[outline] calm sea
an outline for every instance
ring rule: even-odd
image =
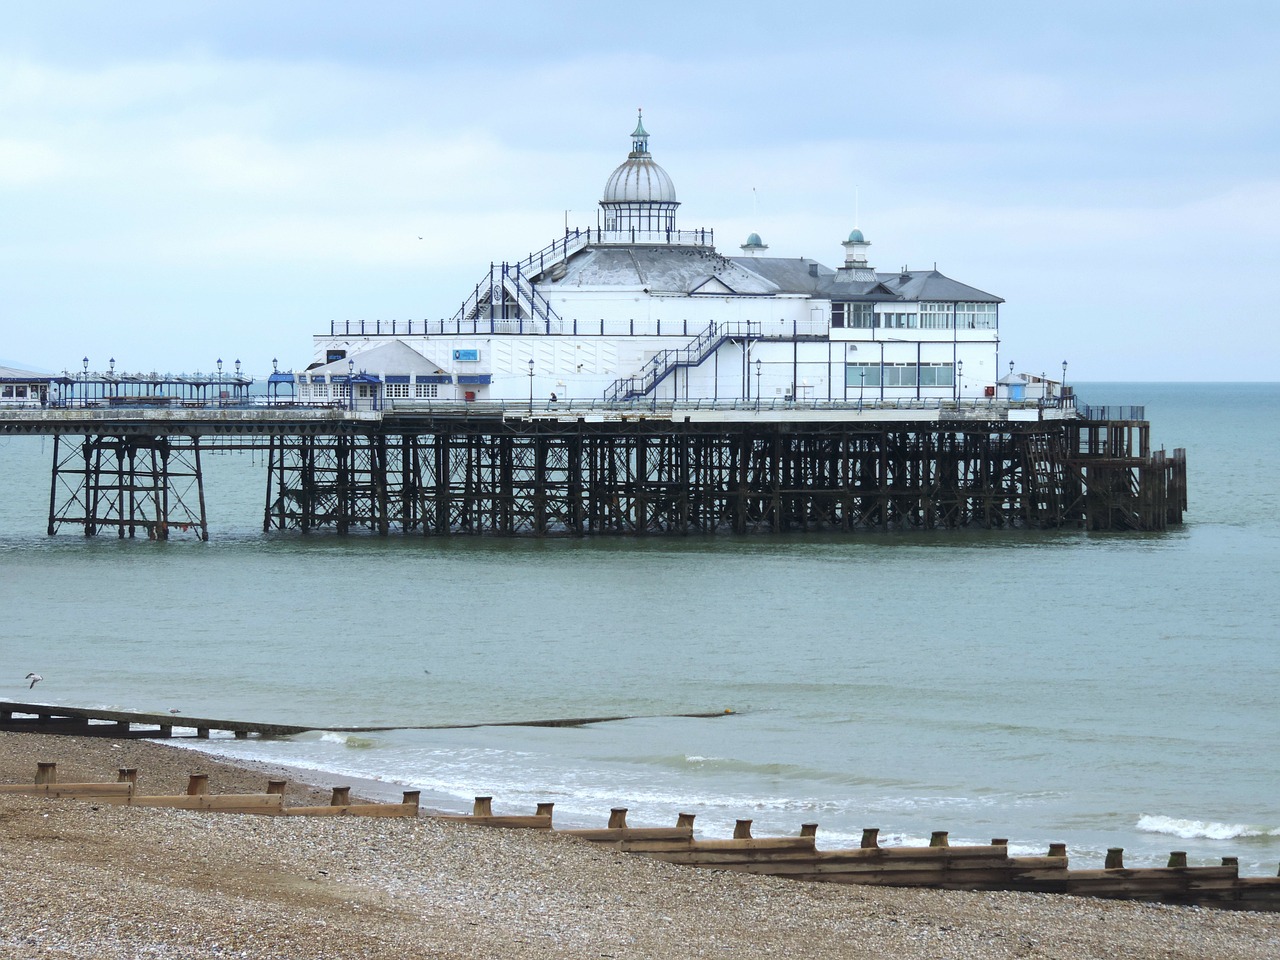
[[[1280,857],[1280,721],[1280,384],[1105,384],[1080,387],[1086,402],[1146,404],[1156,446],[1188,448],[1191,508],[1187,526],[1162,535],[980,532],[890,535],[528,540],[261,534],[264,463],[249,453],[207,458],[211,543],[44,536],[51,440],[0,438],[0,696],[23,700],[28,670],[45,676],[34,692],[44,701],[324,726],[455,723],[617,715],[646,718],[574,728],[491,727],[352,735],[318,734],[278,741],[209,740],[205,749],[388,781],[389,796],[404,785],[423,790],[425,803],[463,812],[476,794],[493,794],[497,812],[531,812],[536,801],[554,800],[559,825],[603,825],[611,806],[629,806],[632,825],[672,824],[678,811],[696,812],[701,836],[728,836],[737,817],[754,818],[756,835],[790,834],[817,820],[821,847],[855,843],[863,826],[879,826],[886,841],[920,843],[941,828],[958,844],[1008,836],[1015,852],[1043,852],[1051,841],[1066,841],[1077,866],[1100,866],[1106,847],[1124,847],[1129,865],[1162,864],[1171,849],[1186,849],[1195,863],[1238,855],[1245,872],[1274,874]],[[714,719],[672,719],[671,714],[734,710]]]

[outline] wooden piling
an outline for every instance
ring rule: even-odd
[[[52,784],[57,782],[57,766],[56,762],[38,762],[35,778],[35,784]]]
[[[878,840],[879,828],[864,828],[862,835],[860,846],[863,849],[874,849],[878,848]]]
[[[272,779],[268,781],[266,789],[267,794],[284,796],[287,786],[287,781],[280,779]]]
[[[609,829],[621,829],[627,827],[626,814],[627,816],[627,808],[612,808],[608,823]]]
[[[350,801],[350,786],[333,786],[330,804],[332,806],[340,806],[349,805]]]
[[[138,772],[136,768],[119,768],[117,772],[117,782],[124,783],[129,783],[136,786],[138,779]]]
[[[1174,851],[1170,853],[1167,865],[1168,868],[1184,868],[1188,867],[1187,854],[1185,851]]]
[[[1123,869],[1123,848],[1108,848],[1104,865],[1104,869]]]
[[[208,775],[203,773],[190,774],[186,793],[190,796],[196,796],[207,795],[209,792]]]
[[[492,796],[476,796],[474,800],[472,814],[473,817],[489,817],[493,816],[492,809]]]
[[[733,835],[734,839],[752,839],[751,829],[753,821],[750,819],[737,819]]]
[[[934,848],[941,847],[949,847],[949,835],[948,831],[933,831],[930,841],[929,846]]]

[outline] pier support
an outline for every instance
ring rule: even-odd
[[[118,537],[134,537],[141,533],[151,539],[166,540],[174,529],[194,531],[199,539],[208,540],[208,534],[200,456],[200,437],[193,436],[127,435],[55,435],[47,533],[53,534],[66,524],[82,528],[85,536],[93,536],[104,530],[114,530]]]
[[[506,535],[698,533],[809,530],[901,530],[978,527],[1156,530],[1180,521],[1185,507],[1185,457],[1149,453],[1146,422],[1117,424],[1080,421],[916,423],[695,423],[654,420],[610,421],[436,421],[420,429],[358,435],[286,437],[271,441],[264,529],[398,531],[426,535],[470,532]]]

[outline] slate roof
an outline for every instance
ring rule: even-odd
[[[825,282],[829,282],[836,273],[832,269],[808,258],[746,257],[729,258],[736,265],[760,276],[773,285],[776,293],[812,295]],[[811,273],[811,268],[816,268],[818,275],[816,279]]]
[[[540,280],[539,286],[545,294],[581,286],[605,286],[642,289],[651,293],[688,294],[705,285],[713,278],[737,294],[771,295],[780,292],[777,286],[755,271],[704,247],[626,245],[589,247],[571,257],[561,278],[557,280]]]
[[[878,277],[885,287],[908,301],[958,301],[1000,303],[1004,302],[1002,298],[951,279],[935,270],[901,272],[899,273],[877,273]]]

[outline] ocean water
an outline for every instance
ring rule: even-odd
[[[352,734],[320,733],[279,740],[186,742],[201,749],[385,781],[388,796],[420,788],[428,805],[465,812],[473,795],[493,795],[496,812],[531,812],[537,801],[554,800],[558,825],[604,825],[611,807],[627,806],[632,825],[670,825],[679,811],[695,812],[700,836],[729,836],[736,817],[754,818],[756,836],[789,834],[816,820],[820,848],[856,843],[863,827],[879,827],[884,842],[925,843],[932,830],[950,830],[953,844],[1008,837],[1015,852],[1035,853],[1064,840],[1076,866],[1100,866],[1107,847],[1125,847],[1128,865],[1162,865],[1173,848],[1202,864],[1237,855],[1245,873],[1275,874],[1280,855],[1280,722],[1280,384],[1094,384],[1079,388],[1085,402],[1146,404],[1156,446],[1188,448],[1191,505],[1186,526],[1163,534],[988,532],[558,540],[261,534],[264,471],[260,455],[228,454],[205,460],[212,540],[158,543],[44,534],[51,440],[0,438],[0,698],[26,700],[25,673],[45,676],[32,695],[45,702],[315,725],[427,725],[624,715],[637,718],[568,729],[513,726]]]

